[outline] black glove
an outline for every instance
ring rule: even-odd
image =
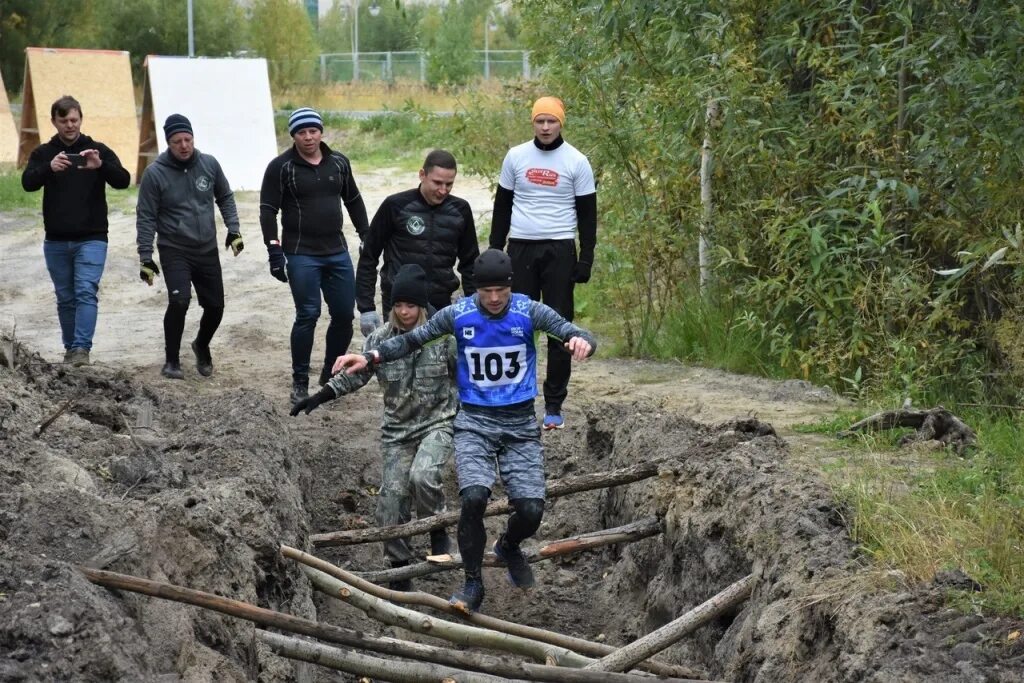
[[[152,286],[154,281],[154,278],[160,274],[160,270],[157,264],[151,259],[147,259],[141,262],[139,274],[141,280],[147,283],[147,285]]]
[[[286,271],[286,260],[282,249],[279,244],[267,244],[269,260],[270,270],[272,276],[283,282],[288,282]]]
[[[243,251],[244,247],[243,239],[240,233],[236,233],[228,232],[225,243],[225,247],[231,249],[235,258]]]
[[[319,392],[313,395],[309,396],[294,403],[290,411],[290,415],[294,417],[303,411],[308,415],[321,404],[328,401],[334,400],[336,397],[334,390],[329,386],[324,386]]]
[[[584,261],[577,261],[572,270],[572,281],[575,283],[585,283],[590,280],[591,276],[592,263]]]

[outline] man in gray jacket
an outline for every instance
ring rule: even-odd
[[[225,245],[237,257],[244,247],[233,193],[217,159],[195,149],[191,122],[182,114],[171,114],[164,123],[164,130],[168,148],[146,170],[140,184],[137,206],[137,244],[141,264],[139,277],[150,286],[161,271],[153,257],[153,239],[155,233],[168,294],[168,306],[164,317],[165,359],[161,374],[170,379],[185,379],[178,356],[193,285],[203,311],[197,335],[191,346],[196,359],[197,371],[204,376],[212,375],[213,367],[209,345],[222,319],[224,307],[224,288],[217,246],[216,225],[213,206],[216,201],[227,229]]]

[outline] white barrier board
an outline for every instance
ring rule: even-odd
[[[144,167],[153,160],[153,151],[162,152],[167,148],[162,126],[168,116],[177,113],[186,116],[192,124],[196,148],[217,158],[233,190],[259,191],[266,165],[278,154],[266,59],[204,58],[151,56],[146,58],[146,76],[138,174],[141,179]]]

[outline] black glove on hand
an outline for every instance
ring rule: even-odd
[[[139,275],[141,280],[147,283],[147,285],[152,286],[154,282],[154,278],[160,274],[160,270],[157,264],[152,259],[148,259],[141,262]]]
[[[319,392],[298,401],[294,404],[290,411],[290,415],[294,417],[303,411],[308,415],[321,404],[328,401],[334,400],[336,396],[333,389],[329,386],[324,386]]]
[[[225,246],[230,249],[235,257],[236,257],[243,251],[244,247],[243,239],[240,233],[235,233],[229,232],[226,237]]]
[[[589,281],[591,277],[592,263],[584,261],[577,261],[573,268],[572,275],[572,281],[575,283],[585,283]]]
[[[281,246],[276,244],[267,244],[269,261],[271,275],[282,282],[288,282],[286,271],[286,260]]]

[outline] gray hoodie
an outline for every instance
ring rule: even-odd
[[[158,244],[201,253],[217,249],[216,224],[213,207],[215,201],[229,232],[240,233],[240,225],[232,190],[217,160],[211,156],[195,150],[188,162],[180,162],[167,151],[161,153],[154,163],[147,167],[140,184],[137,205],[137,242],[140,261],[152,259],[154,234],[158,235]]]

